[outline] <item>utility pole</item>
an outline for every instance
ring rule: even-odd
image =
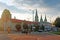
[[[33,19],[33,23],[34,21],[34,10],[32,10],[32,13],[33,17],[32,15]]]

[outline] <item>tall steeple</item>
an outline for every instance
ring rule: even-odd
[[[47,19],[45,14],[45,17],[44,22],[47,22]]]
[[[42,15],[41,14],[40,22],[43,23]]]
[[[38,22],[38,18],[37,9],[36,9],[35,20],[35,22]]]

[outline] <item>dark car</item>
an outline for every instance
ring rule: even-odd
[[[43,32],[43,30],[38,30],[38,32]]]

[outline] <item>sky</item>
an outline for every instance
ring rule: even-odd
[[[16,19],[24,20],[33,21],[34,20],[33,17],[33,11],[34,9],[34,14],[35,16],[35,11],[37,8],[39,18],[39,22],[40,20],[41,14],[44,20],[45,16],[46,15],[48,22],[53,22],[56,18],[56,17],[60,16],[60,0],[0,0],[0,17],[1,19],[1,15],[4,9],[8,9],[12,15],[12,17],[13,19],[15,15]]]

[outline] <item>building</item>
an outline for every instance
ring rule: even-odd
[[[35,20],[35,22],[39,22],[37,11],[37,9],[36,9]]]
[[[52,26],[52,24],[47,21],[46,15],[45,14],[45,18],[43,22],[42,14],[39,22],[38,19],[38,14],[36,9],[35,21],[36,22],[40,23],[37,25],[40,25],[41,28],[43,24],[44,28],[45,31],[50,31]]]
[[[10,28],[11,29],[11,31],[13,31],[16,30],[16,25],[20,25],[22,30],[23,29],[23,25],[25,23],[30,26],[33,23],[34,24],[33,22],[30,21],[26,21],[26,20],[19,20],[19,19],[16,19],[16,17],[14,17],[14,19],[11,18],[11,14],[10,11],[6,9],[4,10],[3,13],[2,12],[1,19],[0,19],[0,31],[7,31],[8,28]],[[36,23],[35,24],[36,24]]]
[[[0,19],[0,29],[1,31],[7,31],[8,28],[10,28],[11,29],[11,31],[16,31],[16,27],[17,25],[20,25],[21,28],[20,28],[21,30],[25,30],[23,28],[24,23],[27,24],[30,29],[32,25],[33,26],[34,23],[35,25],[40,25],[41,28],[41,25],[44,25],[46,31],[51,29],[51,23],[47,22],[47,19],[45,14],[45,18],[43,22],[42,14],[40,19],[40,23],[38,17],[37,9],[36,8],[35,21],[34,22],[31,22],[31,21],[26,21],[26,20],[19,20],[19,19],[16,19],[16,17],[14,17],[14,19],[11,18],[11,14],[9,10],[5,9],[2,14],[1,16],[1,19]],[[33,27],[32,28],[33,28]]]

